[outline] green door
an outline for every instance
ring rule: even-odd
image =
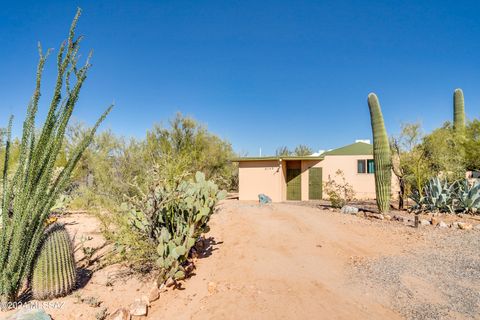
[[[309,171],[309,199],[312,200],[321,200],[322,198],[322,168],[310,168]]]
[[[301,169],[299,169],[287,168],[287,200],[301,200]]]

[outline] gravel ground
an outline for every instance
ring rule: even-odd
[[[432,229],[424,235],[424,240],[415,251],[395,256],[388,256],[362,262],[354,265],[351,280],[358,285],[370,295],[375,296],[387,303],[407,319],[480,319],[480,232],[476,231],[467,232],[458,230],[436,230]]]

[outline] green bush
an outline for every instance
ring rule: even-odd
[[[329,178],[329,179],[324,185],[324,189],[331,203],[332,207],[336,208],[340,208],[344,206],[349,202],[354,200],[355,196],[355,193],[352,186],[345,179],[343,171],[337,169],[336,174],[334,179]]]

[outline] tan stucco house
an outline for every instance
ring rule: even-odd
[[[346,181],[353,187],[357,199],[375,199],[375,193],[373,147],[370,143],[357,142],[340,148],[328,151],[318,156],[305,156],[245,157],[234,160],[239,163],[239,200],[258,200],[258,194],[267,194],[275,203],[287,200],[319,200],[324,198],[322,185],[330,179],[335,179],[337,170],[343,171]],[[392,174],[392,183],[395,180]]]

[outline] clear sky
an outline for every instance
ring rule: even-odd
[[[82,52],[94,49],[93,65],[79,101],[75,117],[90,124],[114,100],[116,107],[103,126],[125,136],[143,137],[155,122],[164,123],[178,111],[192,116],[208,126],[211,131],[229,140],[236,151],[256,156],[261,146],[264,154],[272,153],[280,145],[294,146],[301,143],[309,145],[316,150],[337,147],[371,135],[366,97],[373,90],[379,96],[389,134],[398,133],[401,122],[421,121],[428,131],[452,118],[452,93],[459,86],[465,91],[467,117],[480,117],[480,1],[339,1],[71,1],[2,1],[0,13],[0,122],[6,123],[8,114],[15,114],[17,133],[34,85],[34,74],[37,61],[36,43],[40,40],[45,48],[59,48],[78,5],[84,10],[77,32],[86,35]],[[55,65],[53,56],[47,65],[42,107],[46,111]]]

